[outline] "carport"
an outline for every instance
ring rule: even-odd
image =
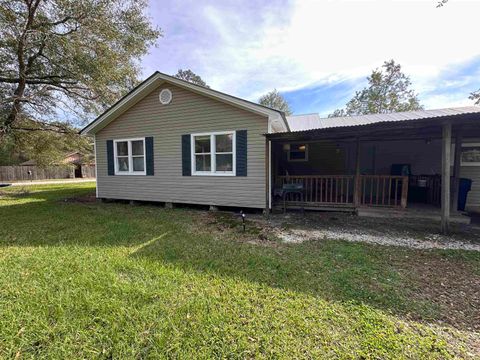
[[[269,191],[267,198],[273,208],[278,204],[278,196],[286,184],[299,184],[302,193],[289,196],[286,207],[336,211],[343,210],[360,212],[376,208],[393,214],[406,213],[411,206],[409,192],[417,189],[412,184],[424,184],[429,189],[425,196],[433,204],[438,202],[441,221],[441,231],[447,234],[451,218],[458,215],[456,207],[459,192],[462,146],[451,146],[455,144],[475,143],[480,138],[480,106],[371,115],[311,120],[296,124],[295,117],[289,118],[290,132],[265,134],[270,155],[267,169],[269,177]],[[408,162],[422,162],[424,168],[431,164],[433,174],[413,174],[409,163],[401,162],[409,153]],[[370,151],[371,144],[375,144],[377,151],[374,157],[377,164],[369,167],[366,160],[372,158]],[[416,208],[416,214],[426,214],[427,210],[419,212]],[[382,162],[390,166],[378,166]]]

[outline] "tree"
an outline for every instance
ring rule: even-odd
[[[206,84],[206,83],[200,76],[196,74],[191,70],[189,69],[185,70],[179,69],[177,73],[173,76],[175,77],[188,82],[201,86],[208,88],[210,87]]]
[[[448,1],[449,0],[441,0],[437,2],[437,6],[435,7],[439,8],[444,6]]]
[[[5,141],[0,142],[0,165],[11,165],[18,164],[27,160],[34,160],[37,165],[42,166],[61,163],[67,153],[77,151],[87,157],[93,155],[93,139],[86,136],[80,136],[77,129],[72,127],[66,123],[60,124],[60,123],[55,124],[69,130],[64,132],[42,130],[34,120],[24,125],[33,128],[37,128],[39,131],[15,131],[5,137]]]
[[[63,122],[58,122],[58,109],[63,109],[73,115],[76,121],[85,121],[93,114],[97,114],[135,84],[139,70],[138,61],[161,34],[159,29],[153,28],[144,12],[148,0],[0,0],[0,115],[0,141],[7,141],[5,137],[10,136],[15,139],[13,132],[58,132],[69,133],[73,130]]]
[[[354,96],[346,105],[345,109],[336,109],[329,117],[345,116],[360,115],[376,113],[389,113],[393,112],[418,110],[423,108],[420,104],[417,94],[410,88],[411,84],[410,78],[401,71],[401,66],[395,63],[394,60],[384,62],[381,69],[375,69],[367,79],[369,85],[360,91],[357,91]]]
[[[473,100],[475,101],[475,105],[480,105],[480,89],[476,91],[471,93],[471,96],[470,94],[469,99]]]
[[[283,112],[287,115],[292,115],[292,111],[291,111],[288,103],[284,97],[275,89],[270,92],[260,97],[258,101],[260,105],[261,105],[275,109]]]

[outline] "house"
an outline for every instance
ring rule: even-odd
[[[93,154],[84,155],[82,152],[77,151],[75,152],[67,153],[63,158],[57,165],[72,165],[72,172],[70,175],[71,178],[91,178],[95,177],[95,162]],[[31,159],[21,163],[20,166],[36,166],[37,164],[36,160]]]
[[[97,168],[97,198],[137,200],[239,207],[248,208],[265,208],[268,195],[269,178],[265,167],[269,159],[265,133],[288,131],[287,121],[283,113],[278,111],[156,72],[80,132],[94,136]]]
[[[120,100],[80,132],[94,136],[97,171],[97,198],[151,201],[237,207],[270,209],[282,203],[282,189],[289,183],[300,184],[301,194],[292,194],[285,201],[286,206],[326,210],[399,209],[412,208],[415,202],[431,207],[441,206],[442,225],[446,228],[450,219],[450,202],[458,203],[460,177],[472,178],[474,184],[468,202],[469,207],[480,207],[480,111],[480,107],[469,107],[340,118],[321,119],[315,114],[286,117],[283,113],[230,95],[199,86],[156,72]],[[453,142],[463,145],[452,149]]]

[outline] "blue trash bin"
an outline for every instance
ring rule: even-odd
[[[468,193],[471,189],[472,181],[471,179],[464,178],[460,178],[458,200],[457,209],[461,211],[465,211],[466,204]]]

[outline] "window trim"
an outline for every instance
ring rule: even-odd
[[[288,162],[308,162],[308,156],[309,148],[309,144],[305,142],[291,142],[293,143],[288,143],[289,145],[289,149],[287,153],[287,158]],[[304,144],[305,146],[305,158],[303,159],[291,159],[291,145],[294,144]]]
[[[140,138],[136,138],[116,139],[114,141],[114,171],[115,175],[146,175],[146,153],[145,136]],[[144,167],[144,171],[133,171],[133,164],[132,143],[134,141],[143,141],[143,149]],[[127,142],[128,146],[128,157],[129,171],[118,171],[117,152],[117,142]]]
[[[192,171],[191,172],[192,176],[236,176],[236,131],[232,130],[233,131],[228,131],[208,132],[191,134],[191,167]],[[228,135],[232,134],[232,171],[216,171],[216,157],[217,153],[216,150],[215,135]],[[199,136],[210,136],[210,145],[211,167],[211,171],[196,171],[195,154],[195,137]],[[224,151],[218,154],[226,154]]]
[[[464,148],[475,147],[480,147],[480,143],[462,143],[461,146],[461,155],[460,153],[461,164],[459,165],[464,166],[470,167],[475,166],[480,166],[480,162],[464,162],[462,159],[462,153]]]

